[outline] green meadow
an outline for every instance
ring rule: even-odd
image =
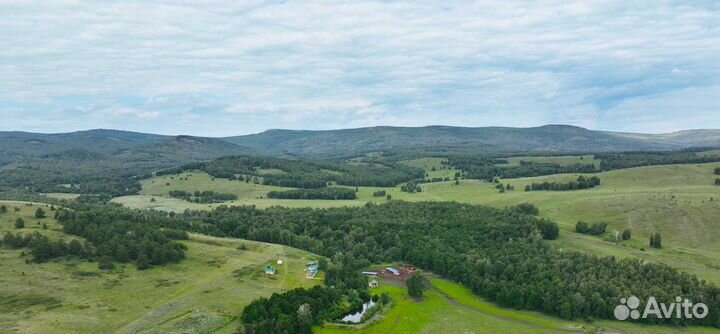
[[[475,295],[467,288],[444,279],[435,278],[430,280],[431,288],[425,291],[424,298],[416,300],[408,296],[405,288],[394,283],[380,279],[380,287],[371,290],[372,294],[386,292],[392,297],[392,304],[367,322],[359,325],[329,324],[314,328],[318,334],[402,334],[459,333],[476,334],[519,333],[538,334],[567,333],[665,334],[676,333],[720,333],[718,329],[696,327],[690,328],[672,328],[656,326],[650,326],[614,321],[566,321],[543,315],[539,313],[501,308]]]
[[[305,279],[304,272],[308,253],[285,246],[243,240],[191,235],[190,240],[184,242],[188,247],[187,258],[179,263],[140,271],[130,264],[118,264],[114,270],[99,270],[97,262],[66,259],[37,264],[25,262],[31,257],[19,249],[0,248],[0,333],[136,333],[141,334],[170,333],[234,333],[239,325],[237,318],[244,306],[255,299],[288,289],[319,284],[320,280]],[[63,233],[59,224],[53,218],[35,219],[33,213],[39,205],[19,202],[1,202],[9,207],[8,213],[0,215],[0,233],[11,232],[29,233],[37,231],[52,238],[62,238],[68,241],[75,237]],[[271,263],[279,270],[275,277],[266,276],[262,268]],[[17,217],[23,217],[27,223],[25,229],[15,229],[14,222]],[[275,265],[278,259],[283,259],[283,265]],[[47,224],[47,229],[42,229],[42,223]],[[52,212],[45,208],[51,218]]]

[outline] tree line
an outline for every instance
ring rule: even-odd
[[[600,167],[601,170],[610,170],[634,167],[655,165],[678,164],[701,163],[716,162],[720,161],[720,155],[711,155],[697,154],[708,149],[684,149],[686,150],[655,152],[634,152],[612,153],[605,153],[595,154],[596,158],[601,160]]]
[[[345,200],[351,200],[357,198],[356,192],[352,189],[335,187],[327,187],[329,188],[313,189],[296,189],[280,191],[271,191],[267,193],[267,198],[280,199],[306,199]]]
[[[190,170],[202,170],[214,177],[234,180],[241,176],[245,179],[249,176],[262,178],[262,184],[296,188],[324,188],[331,182],[341,185],[352,186],[368,186],[391,187],[403,182],[424,177],[424,170],[397,163],[380,163],[374,162],[352,163],[321,161],[308,161],[266,157],[242,156],[221,157],[207,162],[190,163],[180,167],[169,169],[156,173],[158,175],[175,174]],[[268,173],[262,171],[269,169],[278,170],[282,172]]]
[[[538,191],[542,190],[549,191],[566,191],[586,189],[594,188],[595,186],[600,185],[600,180],[597,176],[593,176],[588,178],[582,175],[577,178],[577,181],[570,181],[566,183],[550,182],[534,183],[525,186],[525,191]]]
[[[189,202],[206,204],[207,203],[219,203],[232,200],[236,200],[237,196],[233,194],[221,193],[213,191],[198,191],[190,192],[179,190],[172,190],[168,192],[170,197],[171,197],[185,200]]]
[[[507,163],[507,160],[476,156],[457,155],[448,157],[448,164],[457,169],[462,170],[462,176],[466,178],[475,179],[479,179],[491,182],[496,178],[514,178],[539,176],[555,174],[576,173],[592,173],[598,171],[593,164],[575,164],[566,166],[562,166],[556,163],[532,162],[522,161],[516,166],[502,166],[503,163]]]
[[[177,262],[185,258],[185,245],[172,239],[187,239],[187,233],[183,231],[165,231],[156,223],[145,220],[146,216],[135,213],[131,211],[108,205],[106,206],[80,206],[73,210],[61,210],[57,219],[63,226],[63,232],[83,237],[94,246],[93,256],[105,257],[121,263],[134,263],[138,269],[146,269],[154,265],[160,265]]]
[[[87,242],[82,243],[76,239],[67,242],[63,239],[52,241],[46,236],[36,232],[26,234],[18,233],[14,234],[6,232],[2,240],[2,245],[12,249],[25,248],[29,248],[32,256],[32,261],[39,263],[45,262],[51,259],[60,257],[71,256],[82,258],[88,258],[93,256],[93,248]]]

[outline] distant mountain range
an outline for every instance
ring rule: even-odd
[[[257,134],[219,138],[184,136],[170,136],[104,129],[55,134],[44,134],[21,132],[0,132],[0,165],[32,157],[85,152],[95,159],[107,158],[129,160],[160,158],[169,163],[208,159],[226,155],[255,154],[317,158],[345,157],[370,152],[394,150],[419,150],[423,152],[469,153],[484,152],[510,153],[517,152],[551,152],[555,153],[670,150],[697,147],[720,147],[720,130],[690,130],[664,134],[644,134],[598,131],[568,125],[547,125],[533,128],[428,126],[424,127],[389,127],[385,126],[364,128],[320,131],[300,130],[270,130]]]
[[[61,158],[65,155],[72,159],[93,160],[111,160],[122,163],[146,161],[162,161],[162,167],[192,161],[210,159],[222,156],[248,154],[255,154],[253,150],[221,139],[189,136],[169,136],[114,130],[100,129],[58,134],[44,134],[21,132],[0,132],[0,166],[10,163],[49,158]]]
[[[427,151],[440,152],[497,152],[502,153],[525,152],[549,152],[562,153],[585,152],[644,151],[670,150],[697,147],[713,147],[720,146],[720,130],[689,130],[666,134],[638,134],[588,130],[584,128],[564,125],[546,125],[531,128],[489,127],[462,127],[440,126],[414,127],[381,127],[320,131],[270,130],[257,134],[223,138],[230,142],[248,147],[257,151],[277,155],[288,155],[310,157],[342,156],[375,151],[422,148]]]

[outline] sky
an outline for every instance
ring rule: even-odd
[[[720,1],[609,1],[451,1],[368,1],[290,1],[148,1],[0,0],[0,130],[18,130],[45,133],[107,128],[156,133],[222,136],[256,133],[269,129],[338,129],[381,125],[402,126],[446,125],[527,127],[548,124],[570,124],[593,129],[656,133],[699,128],[720,128]]]

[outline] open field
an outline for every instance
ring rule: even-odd
[[[302,200],[270,199],[266,198],[267,192],[274,190],[287,190],[292,188],[265,185],[235,181],[231,181],[227,179],[214,179],[206,173],[197,171],[172,176],[159,176],[141,181],[142,189],[139,195],[132,195],[115,198],[113,201],[132,208],[155,209],[160,210],[181,212],[187,209],[194,209],[198,210],[209,209],[221,205],[254,205],[260,208],[275,206],[298,207],[326,207],[357,206],[364,205],[367,201],[382,202],[386,201],[386,197],[373,197],[373,191],[384,190],[394,198],[410,200],[414,194],[402,193],[399,187],[388,188],[374,187],[358,187],[357,200]],[[195,191],[211,190],[223,193],[235,194],[239,199],[222,203],[204,204],[192,203],[184,200],[168,197],[168,192],[172,190]],[[151,201],[153,197],[155,201]]]
[[[80,196],[79,194],[69,193],[44,193],[40,195],[42,195],[51,198],[65,200],[71,200],[76,198]]]
[[[613,321],[596,321],[592,323],[581,321],[565,321],[535,312],[519,311],[501,308],[475,295],[468,289],[458,284],[442,279],[431,279],[432,288],[425,291],[425,295],[421,301],[414,300],[408,296],[405,288],[381,279],[379,288],[370,290],[374,293],[388,292],[393,301],[393,306],[367,324],[351,328],[342,325],[328,324],[321,328],[316,328],[316,334],[375,334],[456,333],[479,334],[514,333],[591,333],[600,329],[605,333],[626,334],[635,333],[648,334],[693,333],[720,333],[718,329],[697,327],[691,328],[675,328],[656,326],[649,326]]]
[[[0,333],[209,333],[233,333],[239,324],[235,320],[244,306],[254,299],[287,289],[303,286],[309,287],[321,281],[304,279],[304,272],[307,253],[290,247],[235,239],[216,238],[191,234],[191,239],[185,242],[188,247],[187,258],[180,263],[139,271],[132,264],[117,265],[115,270],[104,271],[97,268],[97,263],[77,260],[61,260],[39,264],[26,264],[23,250],[0,249],[0,284],[2,288],[0,302]],[[26,233],[37,230],[53,238],[63,238],[68,241],[75,237],[63,234],[52,217],[39,220],[48,224],[48,230],[41,230],[32,214],[37,206],[14,202],[0,202],[11,207],[8,212],[0,216],[0,232],[16,231],[12,223],[20,215],[26,220],[26,229],[17,230]],[[279,267],[277,277],[266,277],[261,268],[273,262],[283,258],[284,264]],[[237,249],[241,244],[246,246],[246,250]],[[16,206],[20,208],[19,213],[12,210]]]

